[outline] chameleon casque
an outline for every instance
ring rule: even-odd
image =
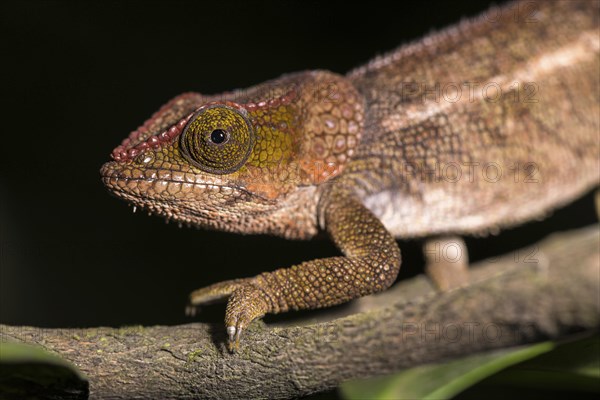
[[[344,75],[321,70],[292,73],[250,88],[209,96],[189,92],[172,99],[119,145],[101,170],[102,180],[113,194],[154,214],[192,226],[246,234],[270,234],[292,239],[308,239],[324,229],[343,255],[313,260],[252,277],[217,283],[191,293],[192,306],[228,298],[225,321],[231,351],[238,347],[241,332],[255,319],[269,313],[330,306],[386,289],[395,281],[402,260],[396,238],[490,233],[541,217],[599,185],[599,156],[600,60],[599,1],[570,1],[515,2],[408,44]]]

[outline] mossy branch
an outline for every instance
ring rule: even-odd
[[[563,337],[575,332],[598,329],[600,325],[600,265],[598,225],[580,230],[553,235],[531,249],[473,266],[472,283],[468,286],[438,295],[423,276],[400,283],[387,292],[354,301],[351,315],[339,318],[340,307],[329,314],[320,314],[325,322],[308,324],[299,322],[285,326],[268,326],[263,323],[254,323],[246,333],[239,353],[229,354],[225,348],[224,328],[219,324],[193,324],[174,326],[74,329],[44,329],[29,327],[0,326],[0,340],[36,344],[72,362],[89,377],[91,398],[131,399],[138,398],[180,399],[253,398],[291,398],[332,388],[347,379],[384,374],[420,364],[439,361],[476,352]]]

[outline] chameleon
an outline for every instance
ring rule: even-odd
[[[494,234],[500,230],[540,218],[598,187],[600,176],[599,154],[600,58],[599,1],[567,1],[513,2],[399,47],[343,75],[325,70],[297,71],[249,88],[211,95],[189,92],[170,100],[112,151],[112,160],[101,166],[101,179],[111,193],[151,213],[189,226],[245,234],[269,234],[291,239],[309,239],[325,231],[342,254],[246,277],[218,283],[194,291],[189,298],[193,307],[226,299],[225,324],[229,351],[239,350],[240,337],[251,322],[269,313],[328,307],[384,290],[394,283],[402,261],[397,239]]]

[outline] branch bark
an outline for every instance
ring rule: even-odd
[[[331,320],[333,314],[320,314],[325,321],[317,323],[295,322],[293,326],[268,326],[261,322],[253,324],[246,333],[239,353],[230,354],[226,351],[224,329],[221,325],[196,323],[178,326],[72,329],[46,329],[0,325],[0,341],[13,341],[38,345],[72,362],[89,377],[91,398],[131,399],[140,398],[180,399],[255,398],[291,398],[332,388],[347,379],[384,374],[420,364],[440,361],[477,352],[562,337],[583,330],[597,330],[600,325],[599,229],[597,225],[580,230],[553,235],[531,248],[494,260],[488,260],[473,266],[471,285],[442,294],[437,293],[423,276],[401,283],[386,292],[354,301],[351,315]],[[349,311],[339,307],[334,313]]]

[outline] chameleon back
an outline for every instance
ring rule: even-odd
[[[445,233],[477,234],[490,232],[540,217],[598,185],[599,176],[600,38],[598,1],[519,2],[490,11],[474,20],[464,22],[399,49],[349,73],[348,78],[365,98],[366,106],[365,130],[358,150],[343,177],[359,189],[365,203],[397,237],[409,237]]]

